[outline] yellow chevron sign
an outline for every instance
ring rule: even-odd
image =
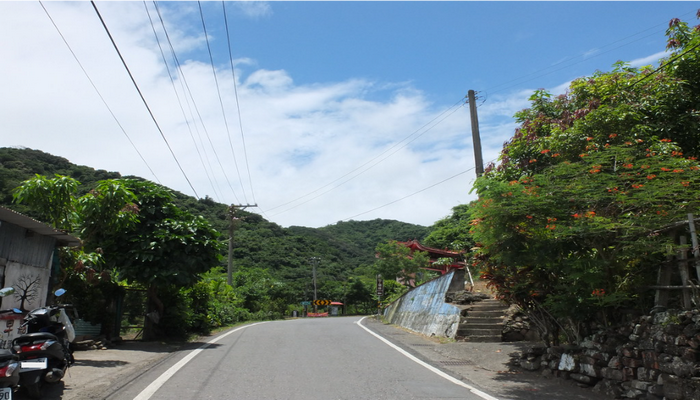
[[[331,305],[331,300],[313,300],[312,304],[315,305],[323,305],[328,306],[326,305]]]

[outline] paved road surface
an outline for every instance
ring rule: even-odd
[[[490,397],[479,396],[467,387],[453,383],[408,358],[371,334],[357,324],[360,318],[325,318],[270,322],[247,326],[222,337],[215,343],[191,353],[185,353],[145,374],[109,400],[234,399],[286,399],[311,400],[348,399],[452,399],[481,400]]]
[[[455,386],[449,379],[490,394],[499,400],[600,400],[604,397],[588,388],[577,387],[572,381],[550,378],[509,367],[510,355],[519,353],[529,343],[489,343],[441,342],[371,318],[364,319],[362,325],[382,337],[382,341],[354,323],[359,317],[343,317],[336,324],[326,319],[313,319],[270,322],[231,333],[207,349],[192,352],[210,340],[222,337],[226,332],[183,346],[168,345],[156,342],[125,342],[111,349],[76,352],[76,363],[61,384],[48,386],[43,400],[115,400],[134,399],[142,392],[142,399],[151,393],[142,391],[175,365],[191,357],[207,360],[198,370],[191,371],[184,368],[163,384],[163,388],[152,392],[158,399],[174,381],[178,388],[174,398],[208,398],[203,396],[191,397],[203,387],[219,385],[230,390],[222,395],[207,394],[222,399],[259,398],[273,387],[285,387],[281,396],[267,398],[296,399],[316,388],[317,398],[338,399],[375,399],[445,398],[445,387]],[[393,369],[409,360],[401,352],[427,363],[444,375],[437,382],[425,377],[426,369],[421,367],[398,374]],[[265,366],[255,360],[247,364],[239,358],[242,353],[254,358],[267,357]],[[322,361],[333,355],[333,364],[327,368],[321,367]],[[374,371],[367,360],[379,361],[379,371]],[[244,387],[253,388],[254,397],[245,397]],[[353,392],[342,398],[336,387]],[[264,351],[257,342],[264,338],[268,341],[262,346],[270,348]],[[204,371],[213,369],[218,380],[212,381],[211,374]],[[401,348],[391,348],[383,339]],[[26,400],[19,393],[14,400]],[[386,349],[391,350],[391,355],[382,355]],[[309,338],[315,343],[304,343]],[[306,354],[297,358],[297,352]],[[417,392],[406,395],[407,390]],[[350,342],[357,339],[355,347]],[[318,353],[317,348],[327,349]],[[373,387],[379,381],[380,388]]]

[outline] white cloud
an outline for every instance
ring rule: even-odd
[[[218,76],[222,98],[218,97],[210,65],[185,58],[180,60],[197,108],[185,91],[180,77],[170,82],[144,12],[135,5],[98,4],[182,169],[200,197],[208,195],[223,203],[258,203],[266,218],[283,225],[322,226],[355,216],[357,220],[383,218],[428,225],[449,214],[452,207],[469,201],[474,166],[468,107],[460,107],[434,121],[448,106],[431,104],[423,93],[405,82],[374,82],[350,77],[344,81],[299,85],[287,71],[258,68],[255,60],[243,58],[236,61],[237,90],[242,118],[239,122],[230,70],[223,66]],[[73,163],[156,180],[114,121],[37,3],[15,4],[0,3],[0,35],[23,38],[19,41],[4,41],[0,83],[6,94],[0,100],[3,116],[2,146],[25,146],[67,158]],[[189,194],[194,194],[141,101],[88,4],[48,4],[48,8],[90,76],[161,184]],[[527,95],[521,93],[490,99],[480,108],[485,162],[494,159],[513,131],[512,114],[527,105]],[[174,24],[168,27],[170,36],[178,38],[183,51],[192,49],[202,38]],[[464,171],[470,171],[430,189],[422,190]],[[185,117],[173,92],[178,91]],[[227,130],[221,111],[222,103],[226,111]],[[245,154],[240,129],[243,125]]]
[[[643,58],[633,60],[629,62],[630,66],[635,67],[640,67],[655,64],[657,64],[660,59],[670,56],[671,53],[667,51],[662,51]]]
[[[268,1],[250,0],[245,0],[243,1],[237,1],[232,3],[246,16],[252,18],[257,18],[270,16],[272,13],[272,9]]]

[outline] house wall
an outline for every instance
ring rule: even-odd
[[[43,267],[50,264],[56,243],[55,239],[49,236],[39,235],[19,226],[4,221],[0,223],[0,259],[17,262],[25,265]]]
[[[457,331],[460,319],[460,310],[455,306],[445,303],[445,295],[449,290],[453,279],[459,279],[463,289],[464,274],[457,274],[453,271],[411,290],[386,308],[384,312],[385,319],[389,322],[428,336],[436,336],[454,338]]]
[[[56,242],[52,237],[36,234],[22,227],[3,221],[0,225],[0,287],[15,287],[16,294],[2,298],[0,305],[3,309],[14,308],[21,308],[25,310],[30,310],[44,305],[46,299]]]

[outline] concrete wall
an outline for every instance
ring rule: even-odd
[[[453,286],[463,285],[464,275],[453,271],[411,290],[399,299],[387,307],[384,312],[385,321],[425,335],[454,338],[460,321],[460,309],[444,302],[445,295],[449,290],[453,279],[461,281]]]

